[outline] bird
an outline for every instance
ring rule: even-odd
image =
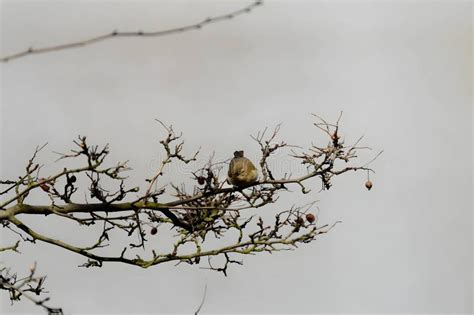
[[[234,156],[230,162],[229,166],[228,175],[228,182],[233,185],[241,188],[254,184],[257,180],[258,176],[258,172],[256,168],[252,162],[248,158],[244,157],[244,151],[240,150],[234,152]]]

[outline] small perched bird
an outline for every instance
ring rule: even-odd
[[[230,163],[228,173],[228,182],[231,184],[240,188],[250,185],[256,182],[258,177],[258,173],[256,168],[252,162],[244,156],[244,151],[234,151],[234,157]]]

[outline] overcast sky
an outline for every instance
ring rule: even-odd
[[[377,173],[373,178],[374,188],[369,193],[364,187],[366,173],[350,173],[336,179],[332,190],[301,197],[297,189],[281,198],[280,208],[269,207],[259,210],[271,214],[288,206],[319,199],[320,223],[330,223],[340,219],[344,223],[320,239],[293,252],[243,257],[244,266],[232,266],[227,276],[192,266],[161,265],[145,270],[111,263],[98,270],[77,268],[84,258],[45,244],[24,244],[21,255],[2,253],[1,260],[22,272],[37,260],[39,271],[48,275],[47,287],[52,297],[51,305],[61,305],[68,314],[103,313],[192,313],[201,300],[204,284],[209,290],[202,313],[250,313],[411,312],[472,313],[472,1],[270,1],[251,13],[192,32],[157,38],[121,38],[78,49],[26,57],[1,65],[1,178],[20,175],[36,144],[50,143],[40,160],[50,172],[58,169],[53,151],[66,151],[78,134],[87,135],[91,142],[111,144],[113,160],[129,160],[133,168],[130,182],[143,185],[143,179],[151,175],[160,158],[158,142],[164,131],[153,121],[156,117],[184,132],[188,153],[201,146],[204,160],[214,151],[218,158],[229,158],[235,149],[243,149],[251,159],[258,159],[258,148],[248,135],[283,122],[280,137],[292,144],[306,146],[322,137],[312,125],[311,112],[333,121],[343,109],[342,132],[348,143],[365,134],[364,143],[375,150],[361,156],[366,159],[382,148],[386,152],[372,165]],[[251,1],[41,1],[3,0],[1,8],[2,56],[29,48],[83,39],[115,30],[156,30],[185,25],[246,6]],[[44,233],[78,243],[87,238],[86,231],[74,234],[59,221],[41,220],[32,225]],[[9,314],[41,312],[27,301],[11,307],[6,294],[2,293],[0,312]],[[283,154],[277,161],[280,173],[299,169]],[[187,179],[191,168],[170,169],[169,177]],[[2,243],[8,244],[16,238],[2,231]]]

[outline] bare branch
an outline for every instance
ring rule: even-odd
[[[144,31],[140,30],[136,31],[119,31],[115,30],[109,33],[92,37],[84,40],[51,46],[36,48],[31,47],[23,51],[4,56],[0,58],[0,62],[6,62],[24,57],[29,55],[45,53],[83,47],[107,40],[122,37],[156,37],[174,34],[194,30],[198,30],[210,24],[228,20],[243,14],[248,13],[257,7],[264,3],[262,0],[255,0],[253,3],[235,11],[214,17],[209,17],[197,23],[181,27],[155,31]]]
[[[4,290],[9,293],[9,297],[12,303],[18,301],[23,297],[41,307],[50,315],[62,315],[63,313],[62,309],[48,306],[45,304],[49,301],[49,297],[43,298],[36,298],[46,293],[44,286],[46,277],[40,277],[36,276],[36,263],[30,268],[29,275],[19,279],[16,273],[11,273],[10,269],[4,266],[0,266],[0,290]]]
[[[326,146],[313,145],[308,149],[292,146],[290,157],[307,167],[307,172],[298,176],[283,176],[273,173],[268,163],[275,153],[289,146],[283,141],[277,140],[280,124],[271,133],[266,129],[252,137],[261,149],[260,166],[263,175],[260,180],[244,188],[228,186],[223,168],[226,161],[215,161],[213,156],[202,166],[196,165],[196,171],[192,173],[196,182],[193,188],[189,190],[183,185],[164,183],[157,187],[166,166],[173,162],[196,163],[197,153],[187,158],[183,153],[184,144],[181,134],[159,121],[166,131],[166,135],[159,142],[165,154],[161,164],[148,182],[145,192],[140,194],[140,187],[128,187],[123,172],[129,169],[126,163],[106,164],[111,149],[107,146],[90,145],[85,137],[79,137],[74,142],[75,147],[68,153],[60,154],[60,160],[81,159],[85,166],[74,168],[64,168],[55,174],[41,178],[38,165],[35,161],[39,147],[25,169],[26,174],[15,180],[10,179],[2,180],[0,184],[8,187],[0,206],[0,222],[4,228],[14,233],[23,241],[44,242],[82,256],[86,259],[82,267],[101,267],[110,262],[122,263],[146,268],[167,262],[201,264],[201,257],[208,257],[208,266],[203,268],[221,272],[226,276],[230,266],[244,263],[233,256],[252,255],[263,252],[268,253],[293,250],[301,244],[310,242],[331,230],[335,226],[319,225],[317,217],[319,210],[313,203],[275,212],[273,222],[248,212],[271,204],[275,207],[281,192],[288,191],[287,187],[296,186],[305,194],[311,192],[306,183],[313,178],[321,181],[323,189],[331,189],[333,177],[351,171],[374,172],[368,167],[380,154],[360,166],[351,162],[356,159],[358,150],[368,148],[360,145],[362,137],[349,147],[345,145],[339,134],[340,115],[334,125],[315,115],[317,121],[314,125],[329,138]],[[86,227],[100,223],[101,231],[88,246],[78,246],[40,233],[19,218],[27,215],[53,216],[72,221]],[[173,230],[176,238],[169,248],[160,252],[152,248],[145,250],[145,244],[162,231],[164,227]],[[120,245],[121,251],[105,257],[98,250],[112,244],[109,234],[113,231],[124,233],[126,239],[135,235],[139,241]],[[47,195],[51,201],[49,205],[33,205],[27,203],[29,194],[33,189]],[[89,183],[85,188],[93,201],[84,203],[77,202],[75,197],[81,188],[78,183]],[[208,234],[217,239],[226,238],[225,244],[207,248]],[[17,250],[18,244],[2,250]],[[165,202],[161,200],[163,194],[169,194]],[[136,254],[139,246],[143,252]]]

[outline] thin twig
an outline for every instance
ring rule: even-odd
[[[206,298],[207,290],[207,284],[205,284],[203,296],[200,304],[198,308],[195,312],[195,313],[193,314],[198,315],[201,309],[204,304]]]
[[[92,37],[85,40],[38,48],[31,47],[23,51],[4,56],[0,58],[0,62],[5,62],[31,55],[82,47],[90,45],[107,40],[120,37],[156,37],[174,34],[194,30],[198,30],[209,24],[231,19],[240,15],[251,12],[255,8],[263,4],[263,0],[255,0],[253,3],[235,11],[225,14],[207,18],[198,23],[182,27],[168,29],[155,31],[144,31],[140,30],[136,31],[119,31],[115,30],[109,33]]]

